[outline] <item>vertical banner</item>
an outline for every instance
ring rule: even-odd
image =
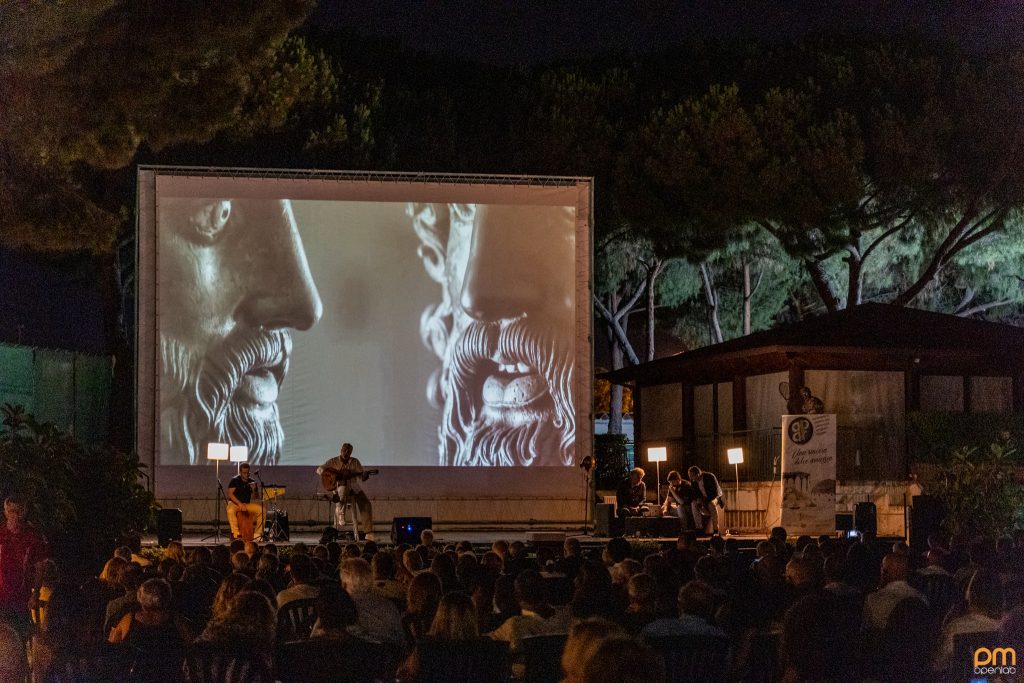
[[[781,525],[791,534],[833,534],[835,529],[836,473],[836,439],[837,423],[835,414],[810,414],[806,415],[784,415],[782,421],[782,476],[784,481]]]

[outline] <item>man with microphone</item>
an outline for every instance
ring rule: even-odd
[[[253,533],[263,529],[262,508],[258,502],[253,502],[253,498],[257,491],[257,483],[250,478],[250,465],[242,462],[239,466],[239,474],[230,480],[227,492],[228,499],[227,512],[232,538],[240,538],[238,519],[238,511],[246,511],[251,517],[253,521]],[[242,540],[249,541],[253,538],[244,538]]]

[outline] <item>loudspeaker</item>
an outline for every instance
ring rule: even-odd
[[[162,508],[157,511],[156,520],[157,529],[158,545],[162,547],[166,547],[170,541],[175,540],[181,541],[182,537],[182,511],[179,509],[172,509]]]
[[[846,532],[854,528],[854,514],[840,513],[835,515],[835,527],[836,531]]]
[[[290,536],[288,516],[287,512],[282,510],[276,511],[271,510],[266,512],[266,517],[264,525],[264,537],[269,541],[288,541]]]
[[[391,528],[391,541],[396,544],[400,544],[405,543],[415,545],[419,543],[420,539],[420,535],[423,530],[432,528],[432,517],[394,517]]]
[[[923,551],[927,546],[927,539],[930,534],[941,531],[941,526],[945,516],[945,510],[943,505],[937,497],[928,495],[913,496],[913,504],[910,517],[910,547],[917,551]]]
[[[874,502],[861,502],[856,504],[854,516],[854,526],[859,532],[877,534],[877,511]]]
[[[597,536],[608,537],[612,535],[612,525],[615,518],[614,511],[614,504],[598,503],[595,508],[595,527],[594,534]]]

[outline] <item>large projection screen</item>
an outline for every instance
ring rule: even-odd
[[[590,448],[591,347],[590,342],[591,183],[589,179],[344,173],[146,167],[139,170],[138,357],[138,450],[154,468],[157,496],[203,496],[209,488],[205,445],[218,441],[247,446],[253,467],[308,494],[315,493],[314,469],[349,441],[362,462],[387,473],[389,495],[401,497],[403,486],[442,497],[479,485],[510,494],[565,491],[566,498],[579,498],[577,463]]]

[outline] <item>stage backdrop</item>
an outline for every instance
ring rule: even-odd
[[[154,167],[140,169],[138,219],[138,450],[154,466],[157,497],[176,500],[213,498],[205,446],[213,440],[245,445],[263,481],[290,484],[290,495],[310,498],[317,491],[313,469],[349,441],[363,464],[384,469],[378,485],[392,499],[478,495],[579,500],[579,459],[590,450],[590,288],[591,186],[588,179],[259,171]],[[488,519],[521,513],[483,511]]]
[[[811,414],[807,415],[784,415],[782,419],[782,468],[784,487],[781,524],[790,534],[833,534],[835,529],[836,475],[836,414]]]

